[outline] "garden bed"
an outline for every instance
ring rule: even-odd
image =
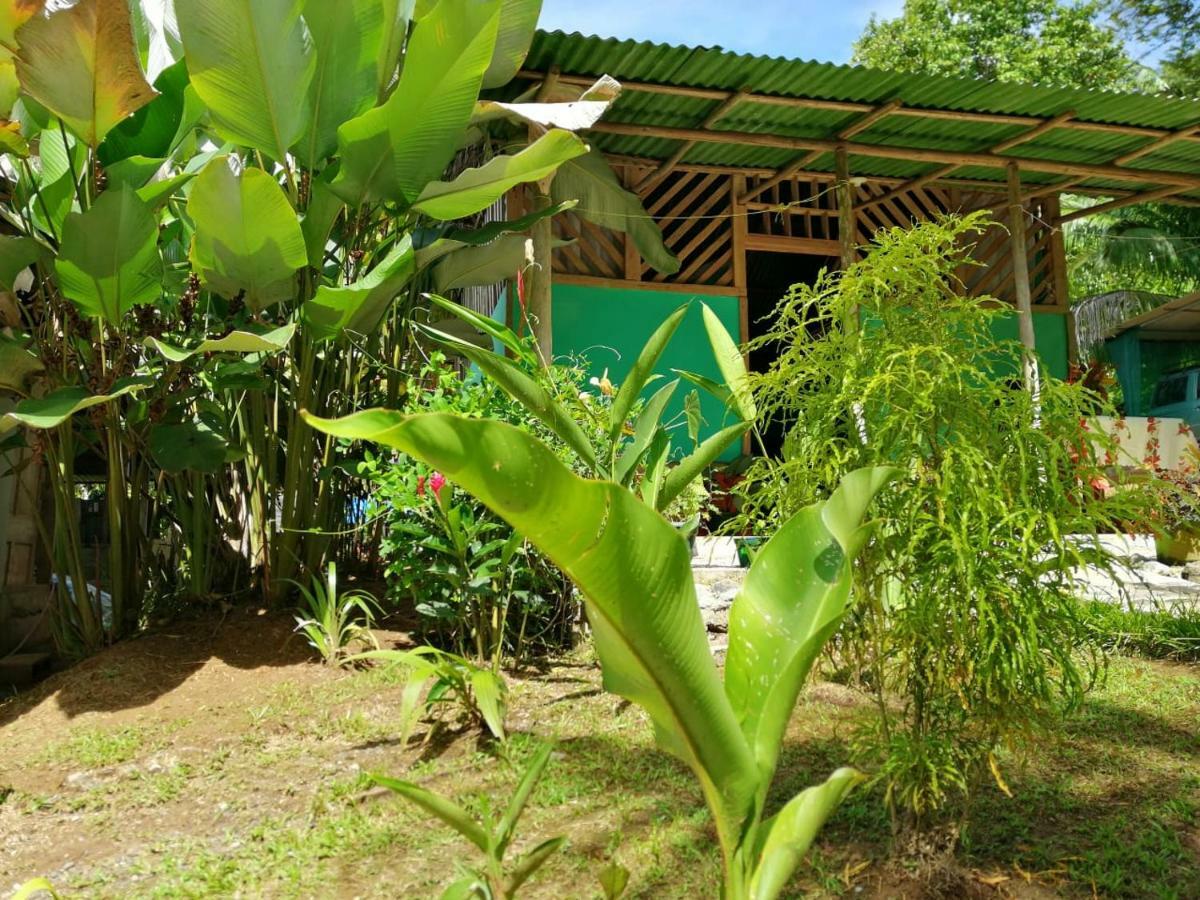
[[[286,618],[240,609],[125,642],[0,706],[0,887],[45,874],[69,896],[436,896],[465,850],[460,839],[401,800],[371,787],[366,772],[402,775],[452,794],[477,811],[485,797],[506,797],[516,777],[475,734],[447,734],[422,748],[397,746],[395,715],[400,686],[381,670],[338,672],[314,664]],[[1116,657],[1107,680],[1053,744],[1040,743],[1029,759],[1000,758],[1013,799],[989,785],[979,794],[950,896],[1196,897],[1200,866],[1200,667]],[[518,848],[564,833],[571,842],[530,884],[529,897],[600,897],[596,875],[614,857],[633,872],[629,896],[651,898],[716,897],[721,867],[708,816],[691,774],[655,748],[643,713],[600,690],[598,671],[587,649],[542,671],[511,679],[510,755],[522,763],[541,739],[557,739],[557,753],[518,832]],[[886,858],[887,824],[876,795],[862,791],[838,811],[795,883],[819,896],[921,897],[922,884]],[[819,682],[809,689],[792,722],[777,784],[781,798],[818,779],[847,758],[842,738],[868,708],[840,685]],[[406,642],[404,632],[380,631],[384,645]]]

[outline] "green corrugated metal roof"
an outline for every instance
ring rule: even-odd
[[[538,32],[525,68],[545,72],[555,65],[567,75],[610,75],[619,80],[875,105],[898,99],[907,108],[1047,118],[1073,109],[1077,121],[1173,131],[1200,123],[1200,104],[1197,100],[898,73],[856,66],[732,53],[716,48],[690,47],[553,32]],[[964,121],[891,115],[852,138],[855,143],[959,153],[984,153],[1000,142],[1028,130],[1029,124]],[[862,116],[860,112],[792,107],[749,102],[737,105],[711,129],[827,140]],[[1057,128],[1015,148],[1010,155],[1078,164],[1106,164],[1151,142],[1147,136]],[[606,117],[605,122],[696,129],[720,101],[631,90],[622,94]],[[683,158],[686,163],[775,169],[798,156],[794,150],[702,141]],[[1200,139],[1177,140],[1130,163],[1129,168],[1200,176]],[[664,159],[680,146],[673,139],[595,133],[591,140],[608,153]],[[938,167],[934,164],[854,155],[851,160],[854,175],[900,178],[916,177]],[[955,173],[954,178],[1003,180],[1003,169],[973,166]],[[1113,178],[1092,178],[1083,183],[1086,187],[1137,190],[1140,185]],[[1065,176],[1023,171],[1027,182],[1052,182]],[[827,154],[809,167],[819,171],[833,170],[832,154]],[[1200,199],[1200,188],[1186,196]]]

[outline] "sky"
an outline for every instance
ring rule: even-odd
[[[539,26],[551,30],[577,31],[608,37],[630,37],[677,44],[716,46],[733,51],[837,62],[848,62],[853,41],[858,37],[873,13],[886,18],[899,14],[904,0],[728,0],[603,0],[545,0]]]

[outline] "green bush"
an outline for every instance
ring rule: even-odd
[[[384,528],[379,547],[391,606],[415,609],[424,639],[495,668],[506,658],[519,663],[532,655],[569,648],[580,607],[569,582],[560,571],[481,503],[452,485],[444,484],[440,473],[404,454],[377,456],[367,451],[358,471],[371,483],[366,515],[381,520]],[[475,418],[496,418],[544,435],[539,425],[501,391],[485,381],[464,379],[437,353],[420,374],[406,386],[406,410],[452,412]],[[583,377],[579,370],[562,366],[554,376],[575,391]],[[574,456],[559,443],[557,449],[563,461],[570,463]]]
[[[984,222],[975,215],[882,232],[866,257],[843,273],[824,273],[814,286],[796,285],[782,301],[761,344],[778,346],[779,358],[754,384],[761,420],[785,425],[781,458],[759,460],[747,475],[743,514],[733,525],[743,533],[767,533],[833,488],[846,474],[864,466],[895,465],[904,471],[875,501],[881,528],[855,568],[856,606],[834,643],[834,662],[848,681],[874,696],[879,717],[854,740],[864,762],[875,767],[899,831],[948,826],[979,779],[991,774],[1002,784],[992,752],[1073,707],[1092,683],[1100,662],[1075,593],[1072,569],[1086,562],[1104,564],[1095,543],[1068,537],[1120,530],[1146,517],[1150,492],[1111,483],[1117,476],[1103,470],[1105,438],[1087,426],[1100,400],[1086,389],[1043,374],[1036,398],[1020,386],[1020,346],[995,339],[992,326],[1005,310],[987,298],[965,297],[957,274]]]

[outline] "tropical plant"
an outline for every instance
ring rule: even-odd
[[[499,672],[475,664],[464,657],[431,646],[424,646],[411,650],[374,650],[354,656],[353,660],[372,660],[404,668],[408,671],[399,716],[402,725],[401,744],[406,744],[416,724],[423,715],[432,715],[439,724],[446,719],[445,710],[454,709],[461,713],[469,726],[485,725],[490,733],[501,742],[507,739],[504,724],[506,707],[507,685]]]
[[[88,652],[142,624],[147,594],[161,590],[199,597],[236,590],[243,571],[270,602],[281,603],[293,579],[318,571],[344,521],[349,473],[326,465],[332,448],[296,417],[299,406],[330,414],[395,399],[417,353],[408,324],[427,286],[448,289],[515,274],[524,256],[522,233],[568,204],[555,202],[519,219],[466,226],[512,189],[541,181],[589,147],[568,129],[530,121],[520,148],[494,141],[482,124],[520,111],[478,97],[518,71],[535,27],[541,0],[442,0],[417,5],[380,0],[190,0],[176,5],[178,31],[164,45],[180,55],[148,83],[144,68],[148,16],[131,15],[126,0],[87,0],[43,8],[42,0],[1,0],[0,5],[0,153],[4,153],[0,286],[3,293],[0,389],[19,400],[0,420],[5,453],[14,453],[30,431],[34,460],[45,463],[56,513],[43,534],[55,575],[85,585],[95,573],[112,599],[111,621],[64,592],[53,617],[59,646],[70,655]],[[102,472],[111,543],[99,562],[82,543],[73,511],[81,467]],[[619,88],[607,79],[605,98],[586,101],[601,112]],[[244,562],[212,570],[228,549]],[[519,108],[536,119],[549,107],[532,102]]]
[[[378,544],[391,603],[415,608],[424,639],[498,670],[503,662],[519,664],[531,655],[570,648],[579,618],[579,603],[568,580],[552,563],[470,495],[442,482],[441,475],[401,454],[376,455],[367,451],[356,471],[370,485],[365,518],[380,521],[383,532]],[[420,373],[410,379],[403,392],[405,408],[414,411],[442,411],[501,419],[554,441],[554,436],[520,406],[487,380],[461,378],[436,352]],[[545,377],[574,391],[583,375],[575,370],[556,366]],[[556,445],[564,461],[573,464],[575,456],[558,440]],[[542,372],[540,364],[529,371]]]
[[[40,894],[45,894],[54,900],[58,900],[60,895],[56,892],[52,884],[48,879],[39,877],[29,880],[18,887],[10,900],[30,900]]]
[[[372,631],[376,607],[375,599],[365,591],[338,592],[336,565],[330,561],[324,579],[314,578],[310,588],[300,584],[295,585],[303,601],[302,614],[295,617],[297,623],[295,631],[303,634],[308,642],[318,653],[327,665],[340,666],[346,663],[351,647],[358,643],[379,647]]]
[[[486,859],[480,867],[463,866],[463,875],[443,891],[442,900],[474,898],[481,900],[507,900],[516,896],[518,891],[567,840],[564,836],[546,840],[508,864],[505,859],[515,837],[516,826],[550,760],[553,746],[547,743],[536,750],[524,770],[502,815],[496,818],[486,808],[481,822],[452,800],[407,781],[376,775],[374,782],[399,794],[451,827],[481,851]]]
[[[1105,402],[1081,384],[1068,384],[1044,372],[1038,397],[1019,387],[1020,345],[995,338],[994,329],[1009,311],[988,298],[967,297],[957,276],[966,248],[986,223],[974,215],[881,232],[865,258],[840,273],[825,273],[813,286],[795,285],[781,301],[761,342],[777,342],[779,358],[754,384],[763,419],[788,423],[780,458],[754,464],[740,487],[744,507],[734,526],[738,533],[767,534],[862,466],[893,464],[904,471],[875,501],[882,526],[854,570],[857,604],[832,645],[836,672],[872,697],[879,715],[855,739],[862,758],[876,767],[899,837],[937,828],[952,845],[969,791],[994,768],[994,751],[1054,721],[1079,702],[1099,668],[1076,597],[1076,567],[1106,564],[1099,533],[1124,532],[1146,521],[1152,495],[1104,466],[1116,445],[1088,421]]]
[[[571,576],[583,594],[607,688],[640,705],[652,718],[659,744],[685,762],[696,775],[715,824],[725,865],[725,898],[776,898],[827,817],[861,776],[851,769],[838,770],[822,785],[805,790],[772,815],[768,797],[788,721],[810,667],[848,608],[852,562],[870,535],[861,517],[890,470],[874,469],[851,473],[826,501],[813,504],[784,523],[760,553],[730,611],[729,648],[723,683],[711,656],[699,610],[686,542],[654,508],[618,483],[579,478],[535,438],[507,424],[436,414],[408,416],[388,410],[369,410],[336,420],[307,417],[312,427],[339,438],[377,441],[424,460],[493,509]]]
[[[436,296],[432,303],[468,322],[500,343],[514,358],[482,348],[434,328],[424,328],[425,333],[473,363],[534,416],[577,456],[580,470],[598,479],[608,479],[634,491],[660,512],[687,488],[731,445],[753,427],[754,411],[744,360],[716,314],[701,303],[705,329],[725,384],[719,384],[694,373],[676,373],[723,400],[738,419],[692,447],[691,451],[671,467],[672,437],[670,424],[662,417],[681,379],[676,379],[656,389],[642,405],[642,394],[659,376],[653,371],[691,305],[684,304],[667,317],[646,342],[623,383],[616,387],[605,377],[596,380],[602,396],[598,404],[590,394],[566,392],[528,372],[530,350],[512,330]],[[698,435],[698,423],[689,415],[689,433]],[[687,408],[699,410],[698,400],[692,398]]]

